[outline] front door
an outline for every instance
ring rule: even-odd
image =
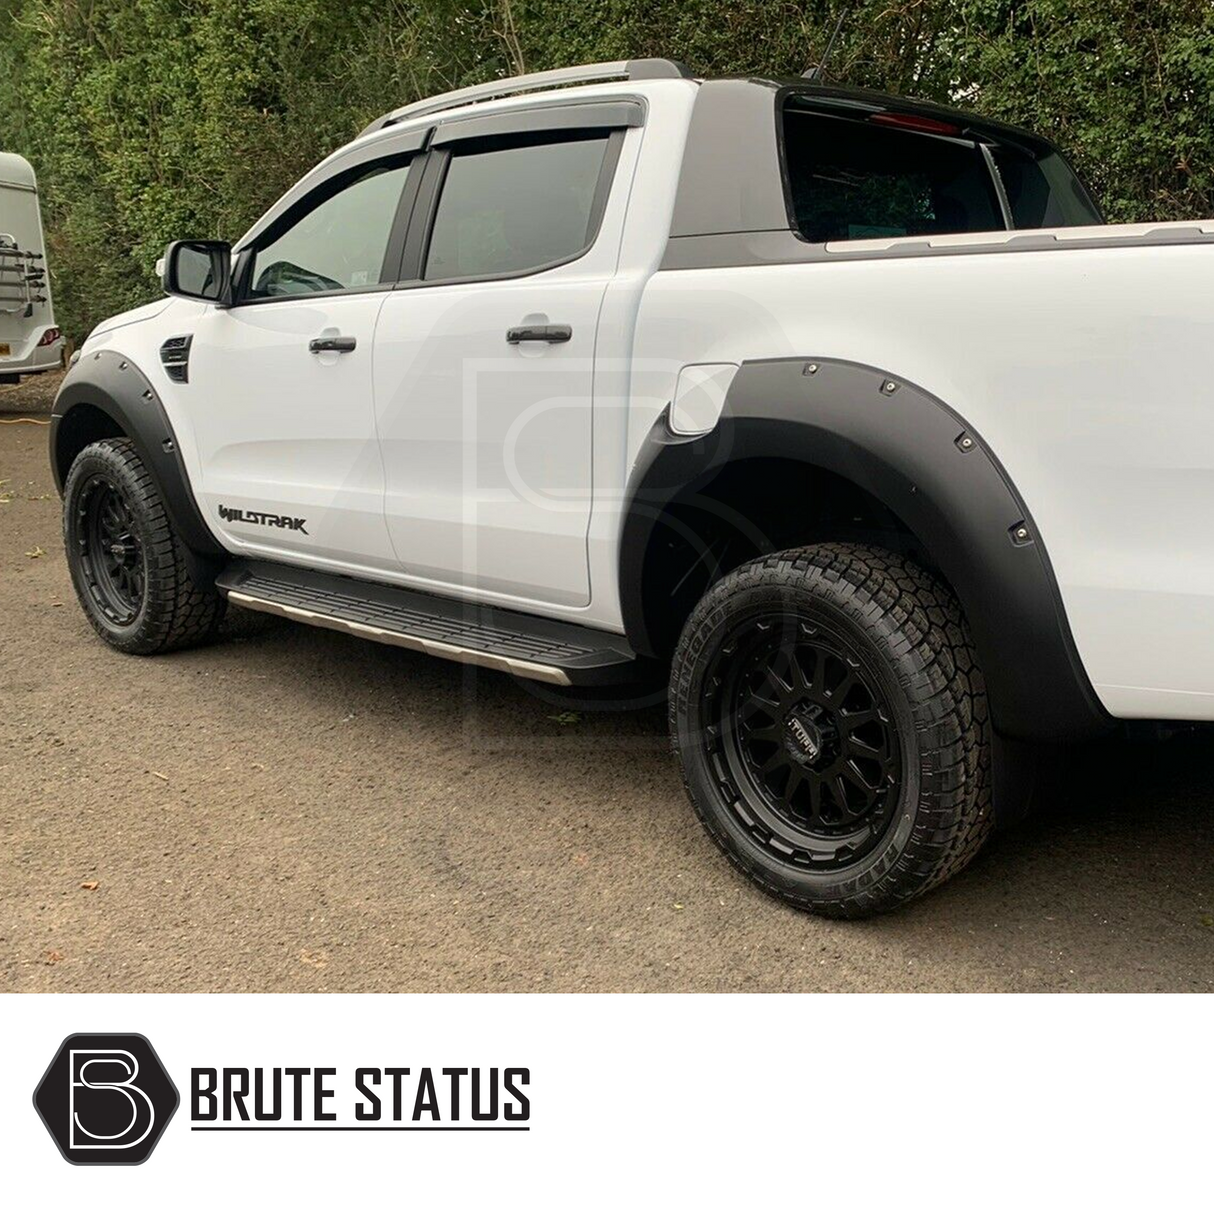
[[[597,320],[617,250],[596,237],[623,133],[598,128],[456,142],[432,152],[427,174],[442,182],[426,219],[428,236],[416,279],[392,292],[380,316],[376,342],[375,396],[386,481],[385,503],[389,532],[405,576],[420,586],[546,604],[581,607],[591,599],[586,545],[591,506],[594,360]]]
[[[352,176],[326,181],[244,254],[234,307],[208,309],[191,334],[187,391],[198,394],[199,406],[191,409],[202,472],[201,494],[211,519],[234,549],[271,558],[345,567],[354,572],[394,572],[397,567],[383,512],[384,481],[374,416],[372,368],[374,330],[396,269],[383,267],[408,170],[408,163],[388,162],[360,166]]]

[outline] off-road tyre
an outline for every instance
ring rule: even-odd
[[[921,567],[887,550],[837,542],[785,551],[742,565],[709,589],[686,623],[673,661],[669,700],[671,734],[689,797],[707,831],[735,865],[766,892],[799,908],[835,918],[856,918],[890,910],[942,883],[970,863],[992,830],[991,734],[985,688],[966,621],[953,594]],[[784,786],[801,781],[782,809],[761,771],[788,771]],[[841,795],[825,790],[836,767],[852,763],[863,778],[847,773]],[[800,686],[807,689],[784,721],[778,706]],[[829,692],[810,686],[836,679],[843,692],[832,707]],[[787,649],[790,674],[771,680]],[[862,811],[869,782],[872,809]],[[765,664],[754,654],[775,653]],[[843,711],[844,698],[858,707]]]
[[[196,585],[186,563],[184,545],[173,529],[158,488],[129,438],[110,438],[88,445],[74,460],[65,484],[63,524],[65,547],[74,588],[90,624],[109,645],[127,654],[152,655],[204,644],[213,638],[223,617],[226,601],[211,585]],[[110,563],[116,572],[106,571],[106,554],[123,549]]]

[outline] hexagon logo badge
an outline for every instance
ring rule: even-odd
[[[149,1156],[179,1104],[179,1093],[148,1040],[140,1034],[74,1034],[65,1039],[34,1092],[34,1106],[67,1162],[82,1165],[141,1165]]]

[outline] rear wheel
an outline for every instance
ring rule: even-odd
[[[670,699],[672,733],[691,800],[708,831],[734,863],[768,892],[804,908],[839,918],[885,911],[931,888],[967,864],[990,832],[990,741],[985,690],[964,619],[954,597],[923,570],[890,552],[856,545],[830,544],[776,554],[737,569],[707,592],[686,625],[673,666]]]
[[[95,631],[112,646],[127,653],[153,654],[203,643],[213,636],[223,616],[225,601],[212,587],[195,584],[186,565],[184,547],[172,528],[156,485],[128,439],[113,438],[89,445],[74,460],[64,490],[64,537],[69,567],[78,599]]]

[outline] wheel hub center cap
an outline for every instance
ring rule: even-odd
[[[813,722],[795,713],[788,718],[787,727],[791,740],[803,757],[812,763],[820,757],[823,747],[822,733]]]
[[[788,748],[795,760],[812,768],[819,769],[829,764],[836,757],[838,748],[838,733],[832,713],[819,704],[803,703],[793,709],[784,722]]]

